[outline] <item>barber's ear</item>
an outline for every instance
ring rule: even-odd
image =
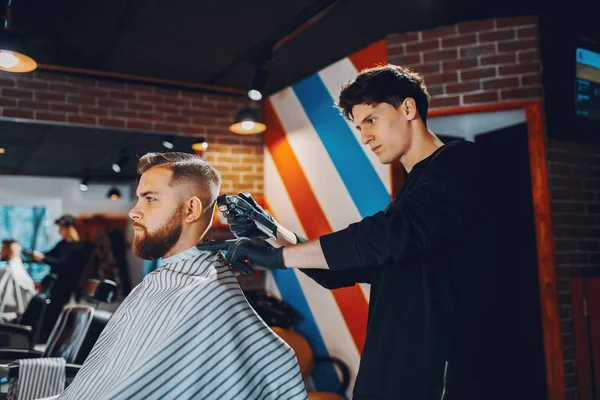
[[[185,207],[186,207],[185,212],[185,221],[189,223],[197,221],[202,215],[203,205],[201,201],[198,197],[194,196],[186,200]]]
[[[401,106],[401,111],[405,118],[410,121],[415,119],[418,115],[418,113],[415,100],[409,97],[404,100],[404,101]]]

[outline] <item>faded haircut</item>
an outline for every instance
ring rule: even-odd
[[[194,187],[193,192],[201,201],[204,207],[203,211],[205,212],[213,207],[219,194],[221,179],[219,172],[215,169],[201,157],[193,154],[178,152],[170,152],[162,153],[152,152],[145,155],[139,159],[137,167],[137,173],[141,175],[151,168],[159,166],[171,170],[173,174],[170,183],[171,186],[182,184],[190,184]]]

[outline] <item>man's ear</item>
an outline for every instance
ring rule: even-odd
[[[414,99],[410,97],[407,97],[403,102],[400,107],[400,110],[407,120],[411,121],[417,118],[418,114],[419,115],[417,110],[416,103]]]
[[[185,203],[185,222],[191,223],[197,221],[202,215],[203,205],[201,200],[198,197],[194,196],[188,199]]]

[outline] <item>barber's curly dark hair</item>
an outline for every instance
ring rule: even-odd
[[[358,104],[374,105],[382,103],[386,103],[398,108],[407,97],[415,100],[417,110],[422,120],[426,123],[429,102],[431,98],[423,81],[419,74],[406,67],[389,64],[361,71],[356,78],[342,85],[337,106],[346,119],[353,120],[352,108]]]

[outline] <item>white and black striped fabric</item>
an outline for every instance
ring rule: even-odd
[[[13,362],[19,365],[19,374],[18,378],[10,378],[7,400],[31,400],[59,394],[64,390],[66,377],[65,370],[66,361],[62,358],[39,358],[35,359],[23,359]]]
[[[308,399],[294,351],[269,329],[249,305],[235,277],[220,254],[212,254],[193,248],[163,260],[163,266],[147,276],[128,296],[110,320],[72,384],[59,396],[59,400],[136,399],[235,399],[254,400],[270,399],[285,400]]]

